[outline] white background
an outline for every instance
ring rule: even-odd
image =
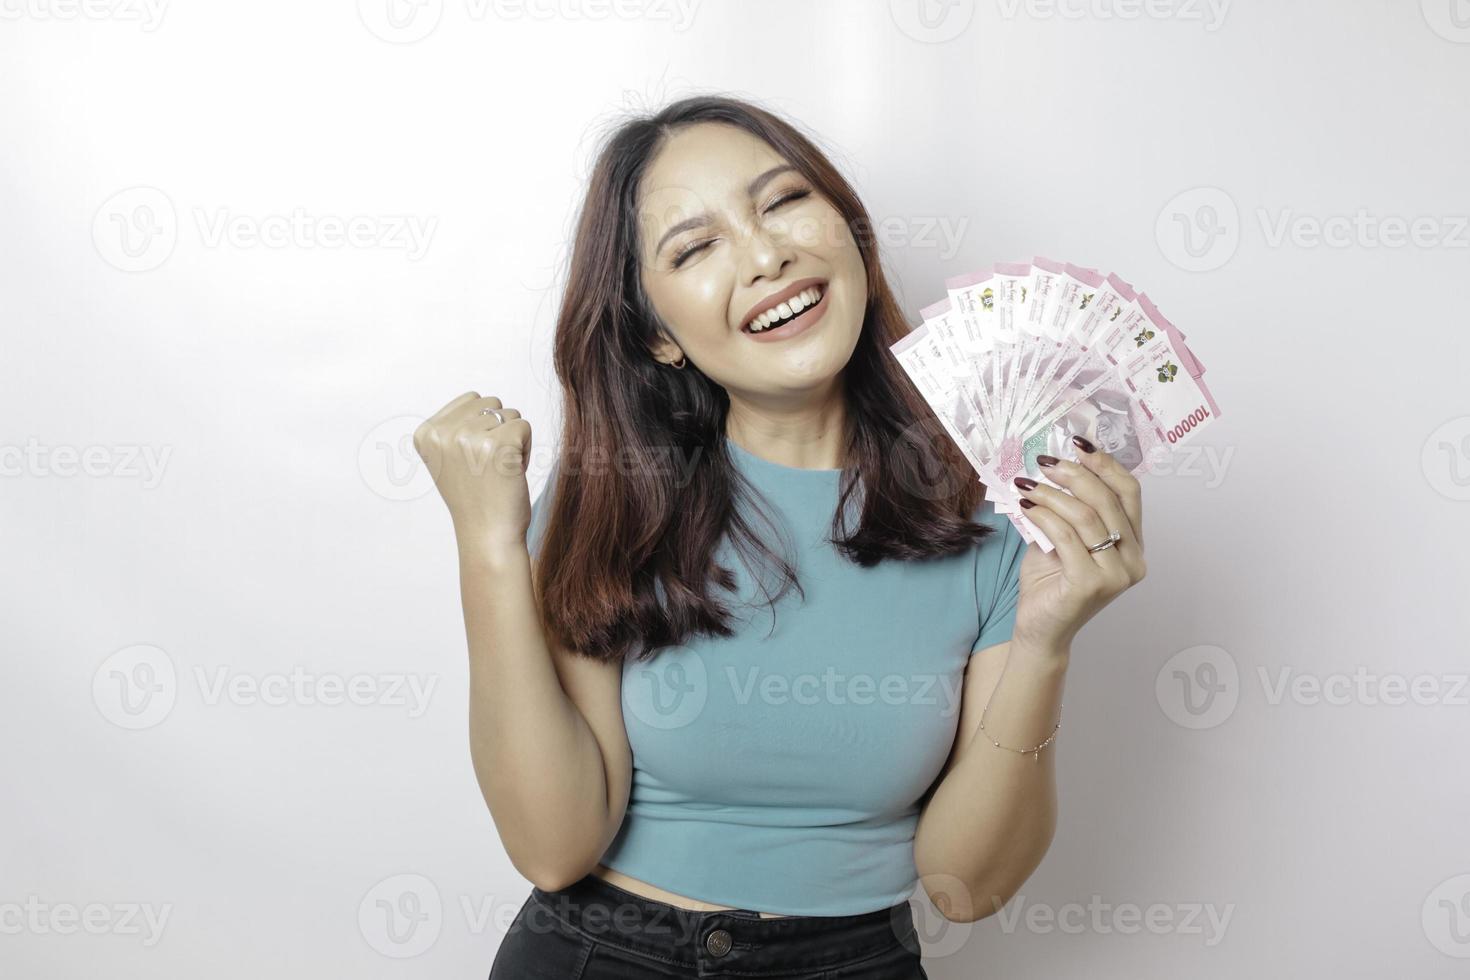
[[[1147,291],[1191,339],[1224,415],[1146,488],[1150,578],[1099,615],[1076,643],[1058,744],[1062,823],[1047,860],[1003,913],[967,927],[944,922],[918,898],[930,977],[1462,977],[1470,963],[1466,651],[1470,458],[1465,289],[1470,262],[1470,4],[1460,0],[929,2],[735,2],[427,0],[390,22],[385,3],[236,3],[0,0],[0,560],[4,806],[0,808],[0,964],[13,977],[482,977],[529,886],[508,863],[475,783],[467,751],[464,642],[451,526],[407,440],[416,421],[465,389],[497,394],[536,424],[538,491],[560,422],[548,347],[572,219],[598,135],[624,112],[714,90],[757,98],[816,134],[887,229],[886,260],[909,315],[940,295],[944,277],[1038,254],[1113,270]],[[359,219],[360,241],[340,246],[292,213],[314,222]]]

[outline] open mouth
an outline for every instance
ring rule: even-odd
[[[758,315],[742,327],[742,331],[751,334],[759,334],[779,329],[792,323],[803,314],[819,304],[826,293],[828,283],[822,282],[805,289]]]

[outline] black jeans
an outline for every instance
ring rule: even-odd
[[[590,873],[568,887],[550,893],[534,887],[509,928],[492,965],[489,980],[651,980],[779,977],[783,980],[928,980],[921,965],[920,946],[910,904],[906,901],[882,910],[847,916],[799,916],[764,918],[749,910],[696,912],[639,896]]]

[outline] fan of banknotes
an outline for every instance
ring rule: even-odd
[[[1144,294],[1114,274],[1037,257],[1028,262],[998,263],[993,268],[944,281],[949,296],[922,309],[923,322],[891,349],[986,486],[998,513],[1006,514],[1024,538],[1051,552],[1053,543],[1026,516],[1012,478],[1023,475],[1057,488],[1035,461],[1040,453],[1075,461],[1080,453],[1071,441],[1076,434],[1111,454],[1137,476],[1160,463],[1174,447],[1195,437],[1220,411],[1204,381],[1204,367],[1185,343],[1185,337]]]

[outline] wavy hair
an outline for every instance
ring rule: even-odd
[[[776,593],[762,586],[772,606],[793,586],[804,596],[795,568],[768,545],[736,502],[760,496],[734,464],[724,441],[729,395],[691,362],[681,371],[660,363],[651,356],[661,323],[641,285],[638,211],[639,181],[667,138],[684,127],[705,122],[730,123],[758,137],[800,172],[843,216],[860,249],[868,283],[861,335],[841,378],[848,428],[845,461],[829,540],[849,560],[867,568],[884,559],[917,560],[964,551],[995,529],[969,519],[983,501],[983,486],[889,349],[910,330],[883,273],[869,214],[848,182],[809,138],[772,112],[736,98],[705,95],[687,98],[621,123],[601,144],[577,218],[567,281],[556,322],[552,353],[563,400],[563,426],[534,574],[544,625],[567,649],[598,660],[643,659],[698,634],[731,636],[730,610],[718,593],[735,589],[735,577],[714,556],[724,535],[745,559],[761,559],[780,574]],[[855,529],[847,526],[852,513],[861,514]]]

